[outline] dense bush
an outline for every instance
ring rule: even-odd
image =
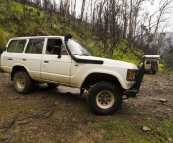
[[[169,54],[168,55],[164,57],[164,67],[169,69],[173,69],[173,53]]]
[[[0,28],[0,36],[1,34],[0,43],[0,52],[1,54],[4,49],[7,42],[10,37],[9,33],[7,32],[2,32]]]

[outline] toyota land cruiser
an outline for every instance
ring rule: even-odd
[[[52,87],[56,87],[60,85],[78,88],[80,89],[80,94],[83,94],[84,90],[88,91],[88,102],[90,107],[95,113],[100,114],[111,114],[115,112],[120,106],[122,101],[122,96],[126,94],[127,98],[131,97],[135,97],[139,91],[140,85],[143,77],[144,71],[144,67],[142,62],[138,67],[131,63],[92,56],[86,49],[84,45],[72,38],[73,37],[69,34],[65,36],[44,36],[22,37],[14,38],[10,39],[6,46],[6,47],[1,56],[1,67],[4,72],[9,73],[14,84],[14,87],[18,93],[25,94],[31,92],[33,88],[35,83],[46,83]],[[52,53],[49,51],[55,47],[56,40],[60,40],[61,46],[60,44],[61,49],[59,53]]]

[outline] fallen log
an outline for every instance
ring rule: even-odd
[[[4,134],[8,131],[10,127],[14,124],[18,117],[19,117],[20,113],[18,113],[11,121],[7,126],[2,132]]]

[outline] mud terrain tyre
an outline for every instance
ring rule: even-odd
[[[118,110],[121,105],[122,99],[122,97],[120,93],[114,84],[107,82],[101,82],[97,83],[93,86],[91,88],[89,92],[88,98],[88,102],[90,107],[93,112],[97,114],[104,115],[112,114],[117,110]]]
[[[30,90],[32,90],[34,86],[34,82],[33,81],[30,77],[27,72],[23,71],[19,71],[15,73],[13,81],[14,81],[14,87],[18,93],[22,94],[26,94],[30,92],[32,91]]]
[[[57,88],[59,85],[54,84],[50,83],[47,83],[48,87],[51,88]]]

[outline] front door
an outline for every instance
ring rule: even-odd
[[[71,67],[72,60],[71,56],[67,53],[64,43],[62,41],[61,45],[59,45],[61,49],[61,55],[60,57],[54,53],[55,54],[48,53],[50,52],[46,52],[43,55],[41,62],[41,78],[44,80],[51,82],[66,84],[68,84],[70,83],[70,79]],[[47,44],[47,50],[52,48],[53,50],[54,45],[55,44],[57,39],[48,39]]]
[[[46,54],[44,55],[43,55],[41,63],[41,78],[48,81],[59,82],[66,84],[69,84],[70,74],[71,64],[71,60],[72,60],[70,56],[68,55],[62,55],[59,59],[57,55],[50,55]]]

